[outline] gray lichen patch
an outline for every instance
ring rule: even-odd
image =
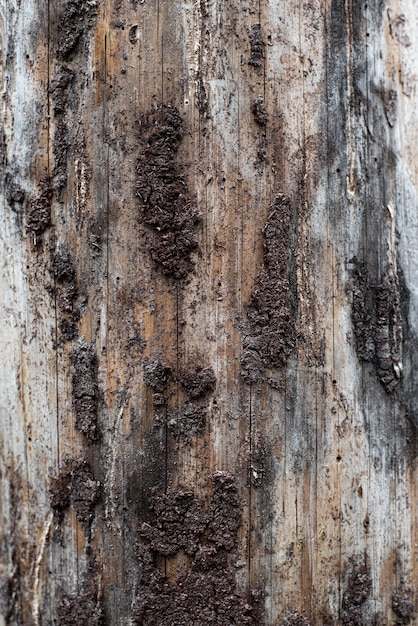
[[[71,362],[73,370],[72,381],[72,389],[73,405],[76,417],[75,427],[88,438],[92,440],[97,439],[98,435],[97,430],[97,418],[99,398],[98,373],[98,359],[94,346],[81,340],[71,356]]]
[[[184,135],[182,118],[175,107],[168,105],[161,105],[140,118],[140,153],[137,164],[137,192],[141,205],[141,214],[143,221],[152,231],[151,255],[164,274],[172,276],[176,279],[184,279],[194,266],[190,254],[197,249],[198,244],[195,231],[201,216],[194,206],[189,195],[185,171],[177,158],[179,147]]]
[[[65,510],[71,506],[75,511],[78,519],[82,525],[86,533],[90,532],[91,525],[94,518],[94,510],[96,505],[100,498],[101,491],[100,486],[100,482],[95,480],[88,462],[84,459],[67,459],[58,476],[51,480],[50,495],[50,503],[58,521],[62,521]]]
[[[289,201],[282,195],[278,195],[270,209],[270,214],[264,230],[263,266],[259,272],[250,300],[246,309],[247,327],[244,331],[243,350],[241,361],[241,374],[248,385],[262,380],[265,368],[279,368],[285,365],[295,345],[295,316],[291,307],[289,271],[291,213]]]

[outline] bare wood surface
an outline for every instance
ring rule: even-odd
[[[129,2],[68,0],[62,3],[9,0],[0,10],[2,115],[0,339],[3,364],[0,391],[0,624],[258,624],[287,626],[418,624],[416,467],[418,412],[416,388],[418,239],[417,206],[417,8],[412,0],[361,3],[335,0],[317,3],[206,0]]]

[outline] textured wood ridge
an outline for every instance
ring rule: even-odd
[[[3,359],[0,389],[0,624],[35,626],[78,624],[340,626],[418,624],[417,428],[418,302],[418,105],[418,4],[412,0],[325,0],[299,3],[294,0],[124,0],[9,0],[0,7],[1,100],[0,349]]]

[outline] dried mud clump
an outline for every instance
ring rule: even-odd
[[[59,24],[58,37],[58,56],[63,59],[67,59],[73,52],[76,48],[84,32],[94,26],[96,16],[98,15],[97,2],[93,0],[67,0],[64,4],[62,16]]]
[[[144,383],[156,393],[162,393],[166,391],[169,384],[173,377],[173,373],[171,368],[163,363],[160,359],[154,359],[144,360]]]
[[[193,403],[191,402],[185,402],[181,408],[171,412],[167,418],[168,429],[176,440],[183,440],[184,443],[190,444],[193,437],[200,434],[204,429],[208,414],[207,406]]]
[[[103,624],[103,613],[100,601],[95,594],[88,592],[80,594],[76,596],[70,596],[62,592],[57,604],[56,611],[57,622],[58,626],[99,626]]]
[[[241,373],[246,383],[251,384],[261,381],[265,368],[281,368],[286,362],[295,344],[295,319],[290,305],[289,256],[289,247],[291,212],[289,201],[283,196],[279,194],[270,209],[270,215],[264,231],[263,265],[259,273],[246,311],[248,323],[248,330],[243,341],[243,352],[241,362]]]
[[[399,285],[397,279],[385,273],[379,285],[372,285],[366,267],[354,257],[351,261],[353,269],[352,319],[356,341],[357,353],[360,359],[375,363],[377,375],[387,392],[392,392],[399,383],[402,372],[402,326]]]
[[[137,164],[137,194],[141,202],[141,212],[144,223],[154,231],[151,247],[152,258],[161,268],[164,274],[170,275],[177,279],[185,278],[193,267],[191,253],[198,248],[195,233],[196,226],[201,216],[193,206],[188,193],[186,177],[181,173],[177,158],[178,150],[184,134],[182,119],[175,107],[162,105],[154,111],[143,116],[140,121],[140,133],[141,151]]]
[[[297,612],[292,612],[292,613],[288,615],[285,619],[282,624],[282,626],[310,626],[309,622],[299,613]]]
[[[211,626],[256,626],[252,614],[252,607],[236,591],[234,575],[228,568],[226,556],[217,554],[214,548],[205,547],[197,554],[191,567],[185,578],[177,585],[170,584],[153,565],[150,553],[144,547],[140,556],[143,566],[143,572],[140,582],[139,592],[133,604],[132,619],[136,626],[175,626],[180,625]]]
[[[55,159],[53,174],[55,179],[55,185],[58,190],[59,191],[65,187],[67,183],[67,160],[69,145],[69,130],[66,123],[62,118],[57,122],[53,140],[53,152]]]
[[[215,486],[209,509],[209,526],[211,533],[208,540],[215,545],[217,549],[222,548],[230,550],[235,546],[237,533],[241,523],[241,515],[238,494],[234,478],[226,472],[218,471],[212,475],[212,481]]]
[[[84,342],[80,342],[77,348],[71,355],[71,362],[73,367],[72,386],[73,405],[76,416],[76,428],[88,438],[92,440],[97,439],[97,418],[99,397],[98,376],[98,359],[93,345]]]
[[[64,515],[64,511],[71,506],[75,511],[78,519],[87,533],[89,532],[94,516],[94,508],[100,498],[100,483],[94,479],[89,464],[83,459],[67,459],[64,467],[59,474],[57,478],[52,479],[50,491],[50,502],[53,510],[58,521],[62,521]]]
[[[27,234],[35,240],[40,237],[51,224],[51,204],[53,191],[50,178],[45,178],[40,181],[40,193],[31,201],[29,214],[27,215],[26,228]]]
[[[61,67],[55,75],[51,82],[49,90],[54,104],[54,114],[57,115],[64,113],[67,105],[68,95],[68,88],[74,79],[75,73],[70,67],[64,64]]]
[[[6,621],[6,623],[10,623],[7,620],[11,617],[13,610],[13,578],[5,573],[0,576],[0,613]]]
[[[259,126],[266,126],[268,119],[267,115],[266,108],[263,98],[260,96],[255,99],[252,107],[252,111],[256,122]]]
[[[363,606],[369,596],[371,589],[371,578],[366,568],[355,568],[350,575],[346,586],[346,590],[343,597],[342,608],[342,622],[343,626],[363,626],[364,622],[363,611]]]
[[[204,368],[200,365],[192,369],[183,369],[180,373],[179,379],[182,386],[190,398],[190,399],[195,400],[201,399],[214,391],[216,383],[216,378],[212,368],[210,367]]]
[[[179,624],[201,626],[255,625],[252,607],[236,591],[234,572],[228,562],[228,554],[235,545],[237,533],[241,520],[238,498],[234,480],[227,472],[217,472],[211,477],[215,487],[210,506],[208,510],[201,506],[191,491],[181,490],[165,495],[153,490],[152,498],[158,498],[152,506],[154,524],[142,525],[141,532],[143,540],[138,546],[138,557],[142,566],[142,574],[136,598],[133,604],[132,619],[134,624],[144,626],[173,626]],[[168,581],[160,572],[156,564],[159,557],[177,554],[181,550],[192,556],[193,560],[186,575],[174,584]]]
[[[78,333],[78,323],[80,319],[80,311],[76,303],[78,296],[78,288],[76,278],[76,273],[73,261],[70,252],[66,248],[56,251],[52,256],[51,267],[51,272],[53,275],[56,283],[55,292],[57,299],[57,306],[62,315],[59,325],[62,340],[71,340],[77,337]]]
[[[257,23],[252,26],[250,37],[250,45],[251,49],[250,58],[248,64],[258,68],[262,66],[264,57],[264,50],[265,44],[262,38],[261,28],[261,24]]]
[[[141,528],[140,533],[143,538],[147,539],[150,549],[164,556],[175,555],[181,548],[188,555],[195,554],[199,546],[199,539],[207,525],[207,513],[201,508],[192,491],[186,490],[181,490],[165,494],[154,488],[150,499],[150,508],[153,512],[153,517],[156,522],[154,526],[144,523]]]
[[[396,616],[396,625],[406,625],[410,623],[413,617],[414,610],[414,606],[408,595],[398,590],[393,593],[392,600],[392,609]]]

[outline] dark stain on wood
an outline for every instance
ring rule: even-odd
[[[71,355],[71,363],[73,368],[72,383],[72,389],[73,405],[76,417],[75,427],[90,440],[94,440],[98,438],[97,425],[97,418],[99,398],[98,373],[98,359],[95,349],[93,345],[80,340],[78,346]]]
[[[152,257],[166,275],[170,275],[177,279],[185,278],[194,266],[190,254],[196,250],[198,245],[195,233],[196,226],[202,217],[193,205],[189,195],[186,177],[182,172],[176,155],[184,135],[182,118],[176,108],[170,105],[161,105],[140,118],[140,139],[141,149],[137,164],[137,195],[140,199],[143,222],[153,230],[151,249]]]
[[[271,207],[269,218],[264,229],[263,265],[258,275],[246,312],[248,323],[248,331],[244,331],[241,373],[246,383],[253,384],[263,379],[265,368],[279,368],[285,365],[295,344],[295,317],[292,311],[289,274],[291,209],[289,201],[282,195],[278,195]]]

